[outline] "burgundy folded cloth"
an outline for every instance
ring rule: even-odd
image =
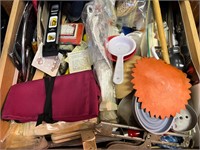
[[[52,117],[54,121],[66,121],[70,122],[88,119],[98,116],[99,109],[98,111],[100,92],[99,87],[96,82],[94,76],[93,71],[86,71],[82,72],[76,73],[68,75],[60,76],[55,78],[52,95]],[[44,79],[39,79],[41,80],[29,81],[24,83],[20,83],[12,86],[9,92],[2,111],[2,119],[9,120],[16,120],[22,122],[37,121],[39,115],[43,114],[44,110],[45,100],[46,96],[45,89]]]

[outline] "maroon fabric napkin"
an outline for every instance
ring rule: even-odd
[[[86,71],[78,73],[56,77],[54,82],[53,86],[51,94],[52,106],[48,106],[52,108],[52,119],[55,121],[66,121],[70,122],[88,119],[98,116],[99,109],[98,111],[100,92],[99,87],[96,82],[92,71]],[[48,87],[44,81],[44,78],[39,80],[31,81],[23,83],[15,84],[17,85],[12,86],[9,92],[2,111],[2,119],[9,120],[17,120],[21,122],[37,121],[39,116],[44,113],[45,105],[47,106],[45,103],[47,95],[47,91]]]

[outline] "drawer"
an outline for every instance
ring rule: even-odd
[[[2,108],[2,106],[6,97],[7,94],[10,87],[13,83],[13,81],[15,74],[15,68],[8,55],[9,51],[11,51],[13,48],[15,37],[20,18],[24,8],[24,2],[23,2],[19,0],[14,0],[13,3],[12,9],[10,14],[10,18],[8,23],[7,30],[5,38],[1,56],[0,61],[0,70],[1,68],[0,77],[0,108]],[[1,120],[0,123],[1,132],[0,133],[0,137],[2,140],[3,134],[4,136],[9,126],[9,123]]]
[[[189,47],[191,57],[193,61],[195,69],[196,69],[199,77],[200,77],[200,53],[199,46],[200,48],[200,43],[196,27],[194,19],[192,10],[191,9],[190,2],[188,1],[180,1],[179,3],[180,5],[182,17],[186,35],[188,47]]]
[[[2,110],[2,106],[4,102],[9,89],[14,82],[15,84],[17,72],[18,73],[10,59],[8,55],[9,51],[11,51],[13,47],[16,33],[20,18],[23,12],[23,10],[25,6],[24,2],[20,0],[14,0],[11,12],[6,35],[4,44],[0,61],[0,70],[1,68],[0,77],[0,107]],[[191,55],[194,65],[199,75],[200,75],[200,44],[198,35],[194,20],[194,19],[189,1],[180,1],[179,3],[181,11],[183,21],[186,33],[187,41],[187,42]],[[9,123],[5,121],[0,120],[0,128],[1,130],[0,135],[0,139],[2,140],[6,133],[9,127]]]
[[[11,10],[13,1],[2,1],[1,4],[5,10],[8,15],[10,15]]]
[[[25,4],[23,1],[19,0],[14,0],[13,2],[12,9],[10,14],[10,18],[8,23],[7,30],[5,38],[1,56],[0,61],[0,66],[1,70],[0,75],[0,107],[2,110],[2,106],[6,98],[6,96],[11,86],[12,85],[16,83],[18,75],[18,70],[16,69],[8,55],[9,53],[13,48],[14,43],[18,28],[20,22],[19,21],[22,15],[25,5]],[[0,133],[0,138],[2,141],[2,139],[6,133],[9,127],[9,123],[5,121],[0,120],[0,129],[2,129]],[[43,73],[38,70],[37,70],[35,74],[34,79],[37,79],[42,78],[43,74]]]

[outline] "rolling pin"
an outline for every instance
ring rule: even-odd
[[[154,14],[156,20],[158,32],[159,37],[161,45],[162,50],[161,50],[164,61],[168,64],[170,64],[170,61],[168,51],[166,39],[164,31],[163,23],[161,13],[160,7],[159,0],[153,0],[153,4]]]

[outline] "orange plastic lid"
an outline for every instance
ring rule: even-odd
[[[132,69],[133,73],[132,72],[133,79],[130,81],[134,84],[133,88],[137,90],[136,91],[135,96],[139,98],[138,101],[142,103],[141,107],[151,114],[151,116],[159,117],[159,116],[163,119],[166,117],[170,117],[170,115],[175,116],[181,109],[185,109],[185,106],[190,98],[190,92],[189,88],[191,87],[190,81],[186,76],[186,74],[174,67],[166,63],[162,60],[157,60],[154,58],[143,58],[139,60],[138,59],[136,65],[135,63],[135,68]]]

